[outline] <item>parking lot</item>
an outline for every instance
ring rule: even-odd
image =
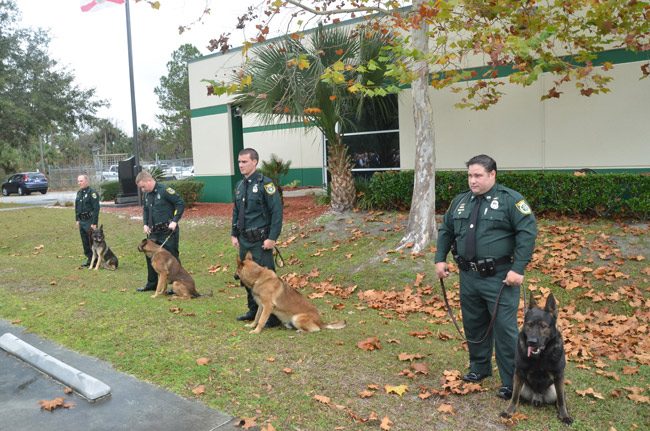
[[[175,431],[179,430],[232,431],[240,428],[234,427],[238,420],[210,408],[198,401],[186,399],[114,369],[110,364],[69,350],[27,332],[22,328],[0,319],[0,335],[10,333],[51,356],[107,384],[111,389],[111,395],[92,403],[75,393],[64,394],[64,385],[39,371],[27,363],[0,349],[0,431],[53,431],[57,430],[80,431],[126,430],[141,431]],[[39,400],[50,400],[62,396],[65,402],[75,405],[70,408],[58,408],[52,411],[41,410]]]

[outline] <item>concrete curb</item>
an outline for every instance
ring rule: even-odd
[[[73,389],[90,401],[94,401],[110,394],[111,388],[103,382],[72,367],[25,342],[11,333],[5,333],[0,339],[0,348],[14,355],[36,368]]]

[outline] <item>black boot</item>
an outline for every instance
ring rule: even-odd
[[[236,320],[241,321],[253,321],[256,315],[258,309],[258,305],[255,301],[251,291],[252,290],[242,285],[246,289],[247,295],[247,301],[248,311],[244,314],[236,318]]]
[[[282,322],[278,319],[276,315],[272,314],[271,314],[264,327],[267,328],[278,327],[282,325]]]
[[[148,284],[140,288],[137,288],[136,291],[141,292],[150,291],[154,291],[156,290],[156,286],[154,284],[153,286]]]

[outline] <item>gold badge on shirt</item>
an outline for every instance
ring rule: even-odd
[[[530,207],[525,200],[521,200],[515,204],[516,207],[519,211],[520,212],[525,215],[529,215],[533,212],[532,211]]]
[[[270,195],[274,194],[276,192],[276,188],[274,184],[272,183],[268,183],[264,185],[264,187],[267,193]]]

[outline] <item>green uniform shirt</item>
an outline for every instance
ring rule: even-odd
[[[145,193],[144,197],[143,218],[143,223],[150,227],[162,223],[167,223],[172,221],[178,223],[184,211],[184,201],[176,191],[172,188],[160,183],[156,183],[155,187],[151,192]]]
[[[235,192],[231,236],[238,236],[237,223],[240,211],[245,211],[245,230],[252,229],[269,227],[269,239],[276,241],[281,232],[283,213],[281,200],[276,187],[270,178],[263,176],[260,172],[255,172],[237,183]]]
[[[99,196],[92,188],[88,187],[77,191],[75,202],[75,220],[82,222],[89,222],[90,225],[98,225],[98,220],[100,207]],[[84,214],[90,214],[90,218],[81,219],[79,215]]]
[[[493,188],[484,195],[485,199],[481,200],[481,204],[476,231],[476,260],[487,258],[498,258],[506,256],[514,256],[512,268],[514,272],[523,275],[526,266],[530,260],[534,250],[537,233],[536,220],[529,206],[520,193],[496,183]],[[458,256],[465,257],[465,241],[471,212],[478,199],[469,191],[457,196],[452,202],[439,228],[435,263],[444,262],[452,244],[456,242]]]

